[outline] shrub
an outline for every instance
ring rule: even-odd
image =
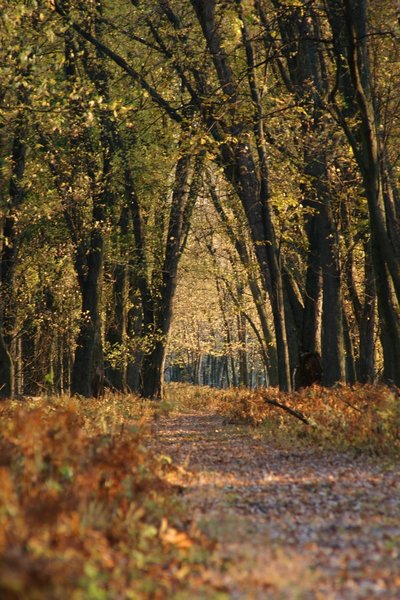
[[[47,404],[43,401],[21,408],[17,403],[5,402],[0,407],[2,426],[0,439],[0,597],[8,599],[34,600],[44,598],[65,599],[139,598],[143,597],[166,598],[179,589],[190,588],[195,580],[197,555],[207,547],[202,538],[180,520],[174,485],[166,481],[173,469],[165,458],[155,455],[145,447],[146,430],[122,412],[132,417],[130,406],[117,410],[115,399],[77,403],[59,401]]]

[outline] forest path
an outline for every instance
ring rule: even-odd
[[[248,428],[225,423],[222,417],[199,412],[160,417],[156,423],[158,449],[184,468],[182,484],[185,488],[184,496],[188,510],[204,533],[216,542],[214,562],[229,566],[221,570],[217,567],[210,569],[209,579],[228,592],[229,598],[248,599],[311,599],[336,600],[384,598],[393,600],[400,597],[400,479],[398,466],[370,460],[364,456],[357,458],[345,453],[304,448],[284,449],[267,441]]]

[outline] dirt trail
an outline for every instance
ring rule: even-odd
[[[266,599],[370,599],[375,598],[400,599],[400,477],[398,468],[361,457],[357,459],[345,453],[304,449],[289,451],[256,437],[245,428],[227,424],[218,416],[195,412],[160,418],[157,425],[159,449],[185,468],[188,474],[184,479],[185,499],[200,528],[210,537],[216,540],[215,559],[229,565],[224,571],[216,568],[209,573],[210,579],[219,582],[231,598]]]

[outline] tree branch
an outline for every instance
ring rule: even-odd
[[[295,410],[284,404],[264,397],[265,402],[271,405],[279,408],[287,412],[307,425],[310,425],[310,423],[304,415],[299,411]]]
[[[105,55],[118,65],[144,89],[149,95],[155,104],[163,108],[172,119],[178,123],[182,123],[182,118],[176,109],[171,106],[169,102],[162,97],[146,80],[141,74],[137,71],[121,56],[69,18],[58,1],[54,1],[54,7],[57,13],[83,38],[94,46],[97,50]]]

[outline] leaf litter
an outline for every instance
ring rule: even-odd
[[[379,598],[391,599],[400,598],[400,481],[398,464],[334,449],[302,448],[294,443],[293,448],[283,447],[245,427],[228,423],[222,416],[209,414],[203,410],[160,417],[155,426],[156,440],[155,445],[182,467],[179,482],[184,488],[184,500],[189,518],[193,518],[201,531],[215,542],[213,567],[206,574],[212,586],[226,591],[229,598],[268,599],[302,599],[345,600]]]

